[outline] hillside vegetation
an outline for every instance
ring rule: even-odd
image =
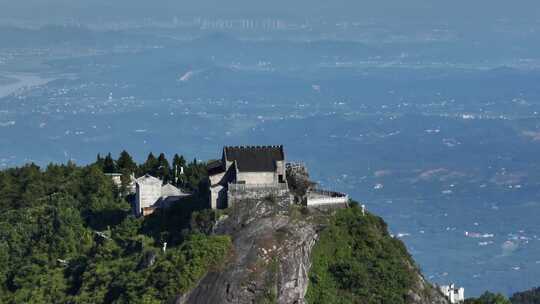
[[[363,215],[360,209],[354,207],[338,211],[321,234],[320,238],[312,252],[312,267],[309,278],[310,284],[307,295],[307,301],[312,304],[321,303],[410,303],[414,301],[411,293],[417,293],[429,299],[433,290],[418,290],[419,276],[412,259],[401,241],[389,235],[386,224],[381,218],[367,213]]]
[[[514,293],[509,299],[501,294],[497,294],[487,291],[478,298],[472,298],[466,299],[465,304],[540,304],[540,287],[528,290]]]
[[[510,299],[511,303],[514,304],[540,304],[540,287],[536,288],[534,288],[530,290],[515,293]]]
[[[183,300],[182,294],[205,302],[209,296],[204,286],[212,286],[213,279],[241,276],[250,282],[258,282],[262,296],[257,298],[266,303],[287,302],[284,298],[301,297],[307,288],[306,302],[311,303],[404,303],[427,304],[447,302],[422,277],[402,242],[388,235],[386,223],[380,218],[361,211],[357,206],[332,212],[312,210],[299,206],[278,205],[275,196],[256,202],[257,207],[244,208],[238,212],[246,222],[238,221],[231,209],[216,213],[206,209],[205,165],[195,160],[187,164],[183,157],[176,155],[170,165],[163,154],[156,158],[151,154],[143,164],[136,164],[126,151],[117,159],[98,156],[96,162],[87,166],[78,166],[72,163],[41,168],[33,164],[0,171],[0,206],[3,211],[0,215],[0,303],[166,303]],[[128,182],[132,173],[138,176],[149,173],[193,193],[191,198],[166,210],[159,210],[147,218],[134,218],[129,202]],[[236,281],[239,286],[234,290],[221,283],[222,290],[213,289],[217,299],[222,299],[221,294],[243,298],[242,294],[252,294],[251,285]],[[230,226],[222,224],[221,229],[232,228],[219,235],[214,234],[216,219],[228,213]],[[105,173],[122,172],[122,184],[117,187]],[[260,272],[238,274],[236,268],[245,272],[246,264]],[[288,295],[276,291],[284,286],[290,286]],[[184,167],[184,174],[179,176],[174,168]],[[311,248],[311,269],[308,274],[300,270],[309,270]],[[255,240],[260,247],[250,246]],[[167,242],[167,250],[161,248]],[[263,271],[262,264],[269,267]]]
[[[170,213],[158,213],[145,220],[132,217],[129,205],[104,172],[108,165],[129,175],[136,170],[150,170],[160,168],[151,156],[150,161],[140,166],[99,158],[95,164],[80,167],[70,163],[66,165],[50,165],[43,170],[34,165],[0,171],[0,206],[3,211],[0,215],[0,303],[163,303],[192,288],[207,271],[220,266],[228,256],[231,242],[228,236],[209,236],[188,230],[191,213],[202,208],[196,196],[192,201],[172,209]],[[202,165],[195,162],[187,165],[187,172],[198,172],[186,177],[186,188],[193,188],[204,173]],[[165,254],[161,249],[163,242],[169,242]]]
[[[501,294],[497,294],[489,292],[486,291],[486,292],[479,297],[477,298],[470,298],[465,300],[465,304],[511,304],[511,303],[505,296]]]

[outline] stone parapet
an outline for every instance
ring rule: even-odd
[[[287,184],[241,184],[229,183],[228,186],[227,199],[228,203],[228,207],[233,206],[236,201],[249,199],[253,200],[264,199],[270,197],[274,197],[280,202],[288,204],[292,203],[291,196]]]

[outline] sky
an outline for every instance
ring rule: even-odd
[[[36,19],[49,21],[54,24],[56,20],[69,18],[91,20],[118,18],[139,18],[143,17],[166,18],[176,15],[226,16],[263,16],[305,18],[344,19],[363,20],[367,19],[384,20],[395,24],[417,22],[479,23],[479,24],[493,22],[502,19],[518,22],[523,21],[540,21],[540,1],[536,0],[398,0],[277,0],[270,1],[264,0],[152,0],[16,0],[0,0],[0,18],[18,18],[30,20]]]

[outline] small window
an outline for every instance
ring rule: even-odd
[[[278,176],[279,183],[285,183],[284,178],[285,177],[281,174],[279,175]]]

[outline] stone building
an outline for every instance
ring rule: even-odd
[[[188,196],[191,194],[183,193],[181,190],[170,184],[163,185],[162,180],[147,174],[135,180],[136,181],[135,204],[134,211],[137,216],[145,216],[153,213],[158,208],[164,208],[168,207],[172,204],[177,202],[183,198]]]
[[[105,177],[106,176],[110,177],[114,184],[119,188],[122,186],[122,178],[123,174],[121,173],[105,173]],[[129,194],[135,193],[136,189],[136,180],[134,174],[130,174],[130,181],[128,185],[126,190],[127,190]]]
[[[288,191],[285,168],[285,157],[283,146],[238,146],[236,147],[224,147],[222,153],[221,159],[208,164],[208,169],[210,193],[209,204],[212,209],[221,208],[225,208],[231,205],[232,201],[230,191],[241,192],[249,191],[253,196],[258,194],[263,195],[274,193],[282,194]]]
[[[453,284],[449,284],[451,285],[447,285],[439,286],[439,290],[445,295],[452,304],[464,303],[465,299],[464,292],[464,288],[462,287],[458,288]]]

